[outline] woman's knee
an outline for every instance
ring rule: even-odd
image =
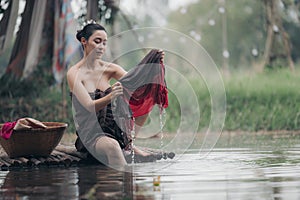
[[[98,139],[96,145],[96,149],[99,150],[103,151],[107,154],[112,154],[121,150],[121,149],[118,142],[114,139],[109,137],[102,137]]]

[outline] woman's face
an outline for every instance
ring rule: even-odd
[[[107,37],[107,35],[105,31],[101,30],[96,30],[89,38],[86,42],[85,40],[82,42],[85,48],[86,55],[92,56],[92,58],[98,59],[102,57],[106,49]]]

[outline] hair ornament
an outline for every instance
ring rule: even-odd
[[[84,26],[91,24],[97,24],[95,20],[91,19],[89,20],[87,20],[87,21],[83,23],[83,27]]]
[[[97,22],[95,20],[91,19],[90,20],[84,21],[81,27],[79,28],[81,29],[76,31],[79,32],[84,29],[85,26],[91,24],[97,24]]]

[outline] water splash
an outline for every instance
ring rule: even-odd
[[[131,132],[131,136],[132,140],[131,145],[131,163],[134,163],[135,157],[134,147],[135,135],[136,137],[135,128],[135,119],[133,116],[133,126]]]
[[[161,108],[160,111],[159,117],[160,121],[160,149],[162,150],[164,144],[163,141],[164,137],[163,128],[165,124],[166,117],[166,113],[165,109]]]

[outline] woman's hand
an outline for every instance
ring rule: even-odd
[[[116,83],[112,85],[112,93],[111,91],[112,96],[112,100],[113,100],[117,97],[123,94],[123,88],[120,82],[116,82]]]
[[[161,50],[161,49],[157,52],[161,54],[160,57],[161,55],[160,60],[163,64],[165,54],[163,50]]]

